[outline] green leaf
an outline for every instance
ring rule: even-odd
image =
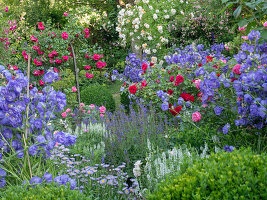
[[[246,2],[245,5],[254,10],[256,6],[256,4],[254,3],[250,3]]]
[[[222,3],[225,3],[229,1],[230,0],[222,0]]]
[[[265,29],[261,31],[261,36],[263,40],[267,41],[267,29]]]
[[[240,14],[242,9],[242,5],[239,5],[235,11],[234,11],[233,15],[235,18],[239,18],[238,17]]]
[[[248,24],[248,21],[245,19],[240,21],[239,20],[238,25],[240,27],[242,27]]]

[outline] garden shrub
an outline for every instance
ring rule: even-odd
[[[62,72],[62,75],[65,78],[63,78],[52,84],[53,88],[57,91],[59,90],[65,93],[66,95],[67,103],[73,106],[77,103],[77,97],[76,93],[72,92],[71,88],[74,86],[76,86],[75,80],[75,76],[73,72],[69,69],[67,69]]]
[[[93,85],[82,88],[81,95],[81,101],[87,105],[91,104],[95,104],[99,106],[100,106],[104,105],[107,109],[108,110],[113,112],[114,110],[115,112],[115,101],[112,95],[108,89],[104,86],[98,85]]]
[[[240,150],[234,150],[232,153],[224,152],[216,154],[212,154],[209,158],[200,162],[195,162],[193,166],[184,171],[181,175],[177,175],[168,179],[168,180],[161,183],[158,190],[147,198],[149,199],[223,199],[266,199],[267,195],[266,182],[267,178],[266,167],[266,154],[255,154],[249,149],[242,149]]]
[[[79,200],[88,199],[86,200],[91,199],[90,197],[86,197],[86,195],[82,193],[78,190],[71,190],[67,187],[63,186],[57,186],[53,184],[49,184],[45,185],[37,185],[36,187],[18,186],[12,186],[8,187],[5,191],[1,192],[0,191],[0,196],[2,200],[19,200],[26,199],[28,200],[33,199],[44,200],[63,199],[81,199]]]

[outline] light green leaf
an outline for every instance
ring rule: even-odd
[[[238,17],[240,14],[242,9],[242,5],[239,5],[235,11],[234,11],[233,15],[235,18],[239,18]]]

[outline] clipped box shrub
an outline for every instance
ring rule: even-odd
[[[0,199],[3,200],[52,200],[59,199],[63,200],[67,199],[71,199],[88,200],[93,199],[89,196],[86,196],[86,195],[80,192],[80,190],[71,190],[63,185],[59,186],[57,186],[53,184],[48,184],[46,185],[37,185],[36,187],[26,186],[11,186],[0,192]]]
[[[89,85],[91,86],[84,87],[82,88],[81,95],[81,102],[85,103],[87,105],[94,104],[98,106],[100,106],[104,105],[107,109],[108,110],[112,112],[115,111],[116,105],[115,106],[115,101],[113,97],[111,92],[104,86],[100,85]]]
[[[236,199],[240,200],[259,199],[267,199],[267,189],[266,185],[267,175],[266,170],[267,164],[266,154],[257,155],[249,149],[243,149],[239,150],[234,150],[232,153],[224,152],[213,154],[208,158],[194,163],[191,167],[186,169],[182,174],[178,174],[169,178],[163,182],[159,184],[159,188],[153,194],[149,195],[148,199],[155,200],[162,199],[160,200],[169,199],[173,200],[176,199],[196,199],[203,200],[207,199],[216,200],[218,199],[223,200]]]

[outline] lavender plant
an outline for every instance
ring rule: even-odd
[[[148,108],[142,105],[143,104],[138,104],[138,109],[131,108],[128,116],[123,108],[122,108],[114,113],[107,113],[106,128],[107,131],[104,138],[106,154],[105,160],[115,165],[125,161],[128,171],[132,173],[133,163],[137,160],[143,160],[148,152],[147,145],[147,139],[149,138],[150,141],[157,144],[160,149],[164,149],[168,148],[169,142],[167,137],[165,136],[169,134],[170,129],[169,128],[172,124],[176,123],[176,119],[169,119],[160,115],[156,113],[153,107]]]

